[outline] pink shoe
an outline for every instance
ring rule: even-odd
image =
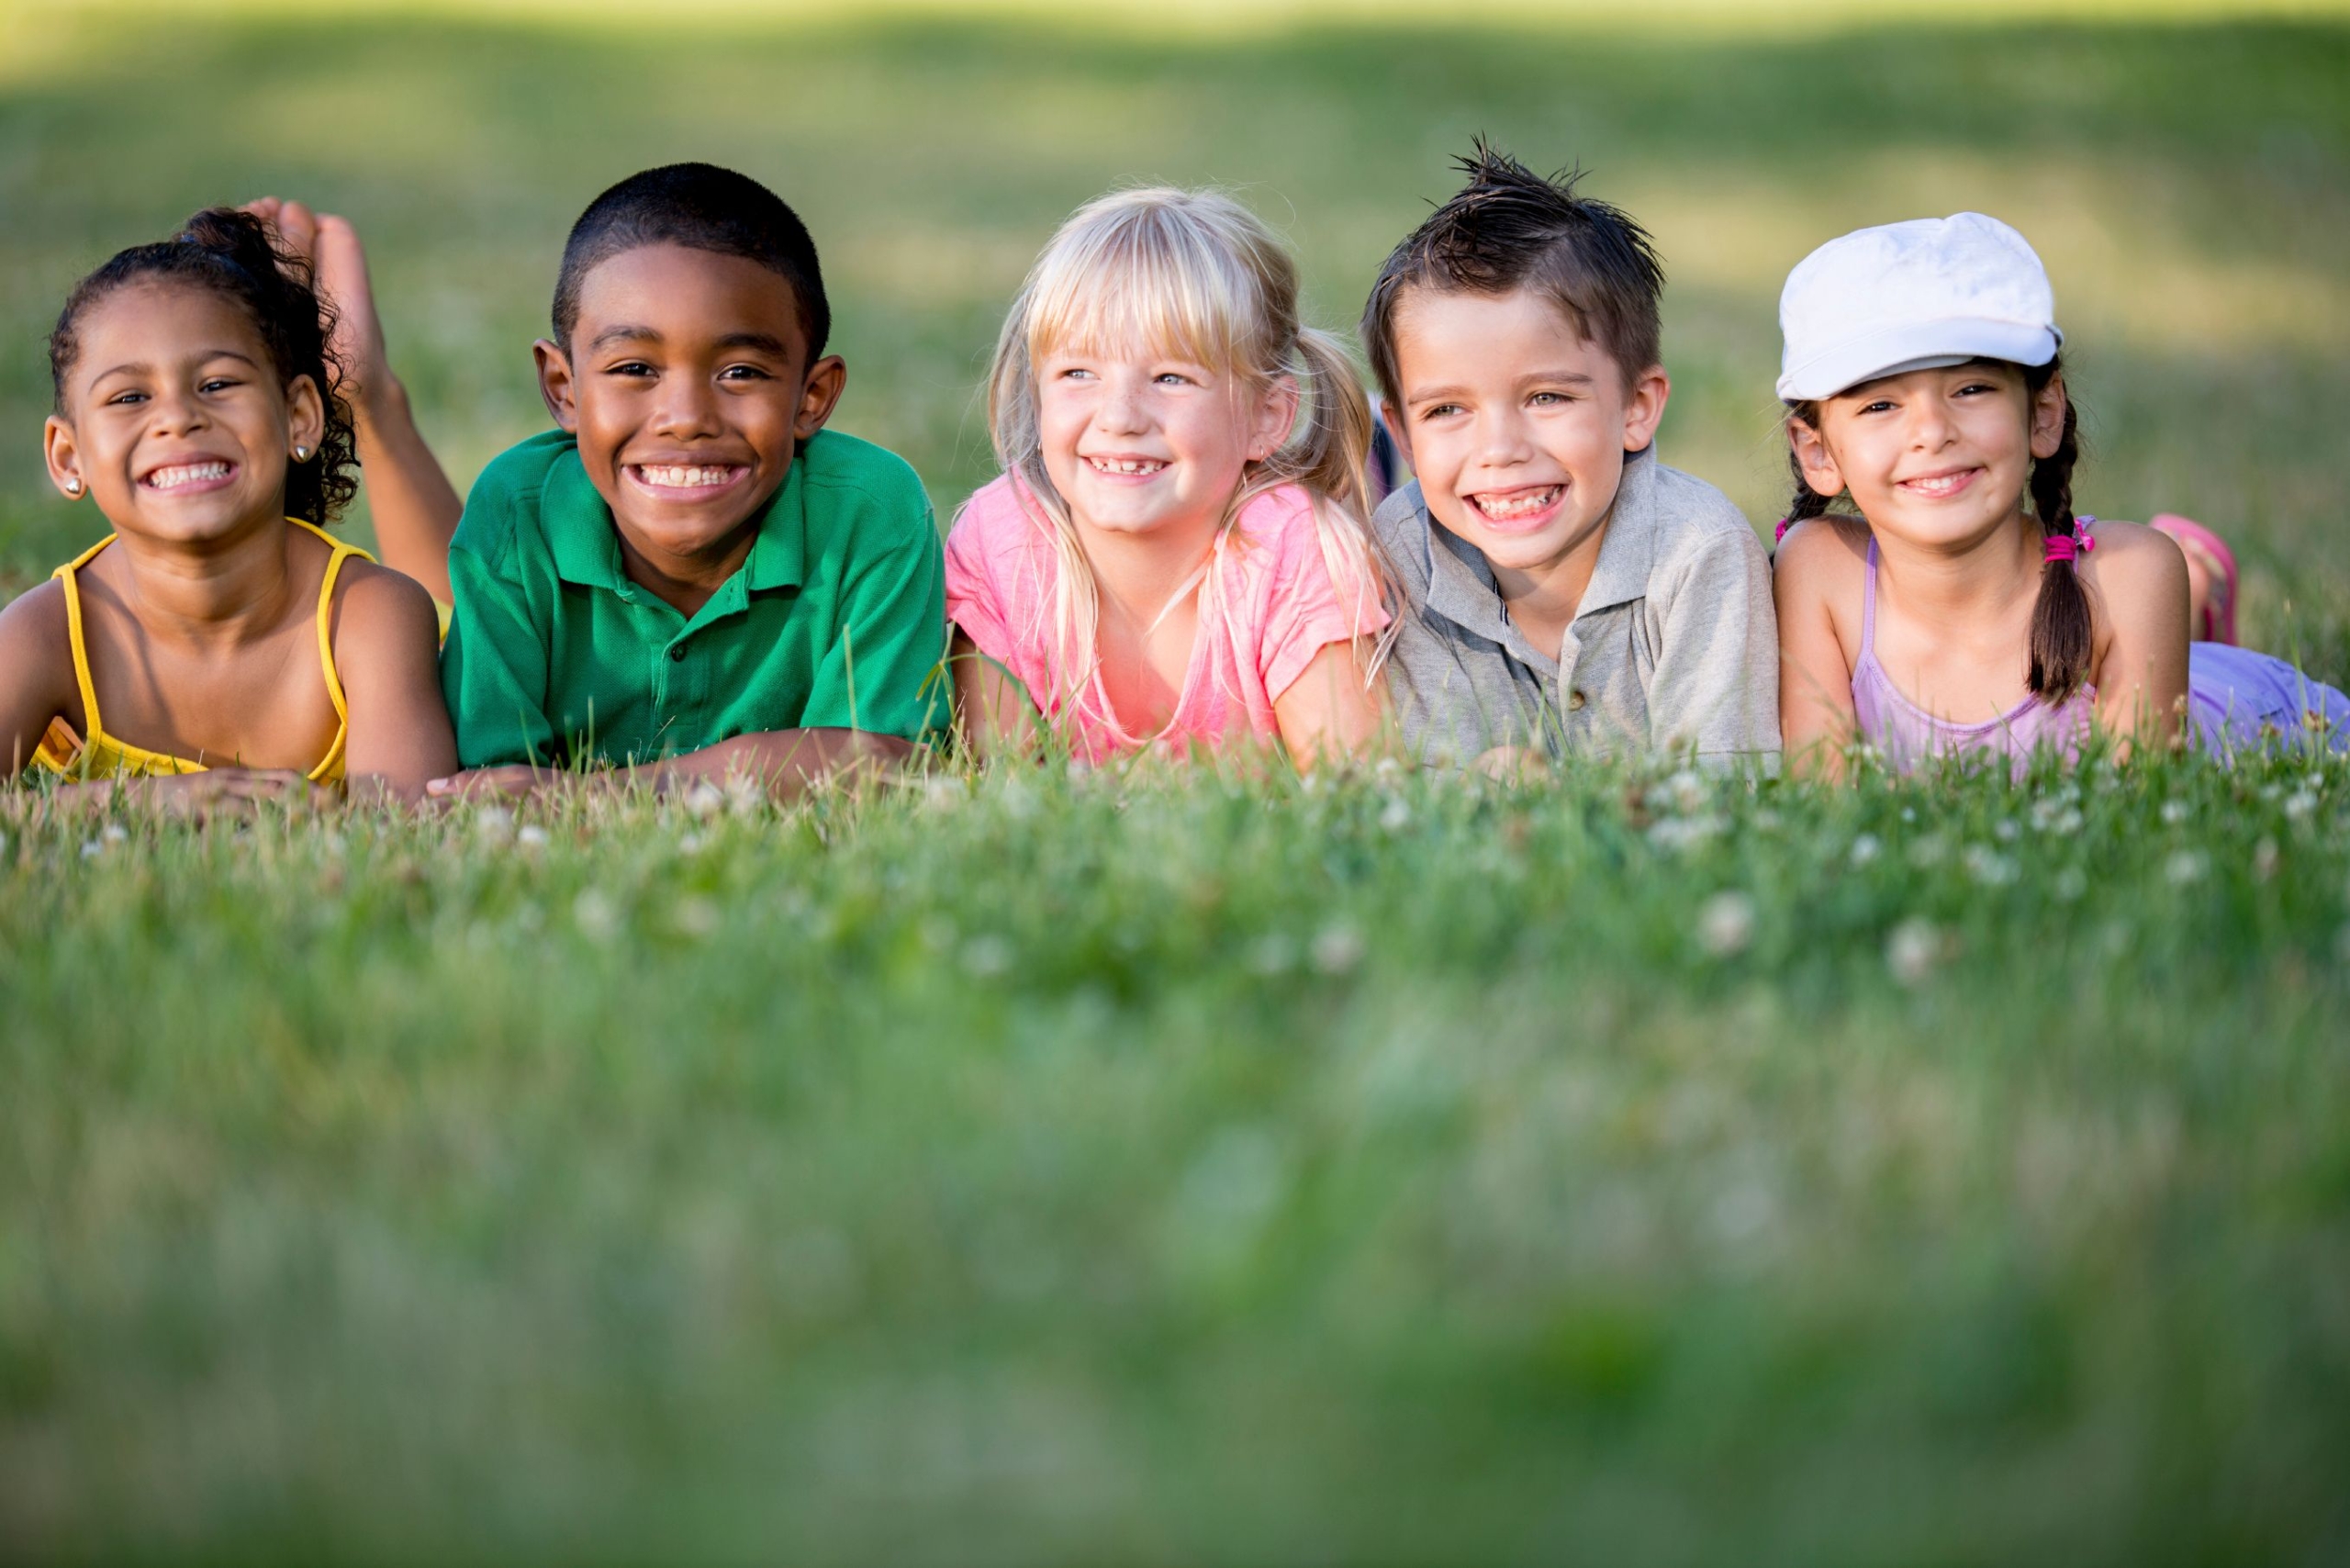
[[[2236,606],[2239,578],[2237,564],[2231,550],[2213,531],[2179,514],[2161,513],[2151,519],[2150,527],[2173,538],[2186,551],[2202,556],[2211,580],[2198,640],[2233,645],[2237,643]]]

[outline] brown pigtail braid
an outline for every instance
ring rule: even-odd
[[[2029,686],[2033,694],[2050,704],[2062,701],[2088,680],[2093,655],[2093,622],[2086,591],[2079,580],[2075,561],[2046,562],[2032,616]],[[2071,497],[2072,473],[2079,455],[2076,412],[2067,397],[2060,445],[2052,456],[2034,463],[2028,487],[2044,538],[2071,534],[2076,523]],[[2027,370],[2027,385],[2035,396],[2060,372],[2060,361]]]

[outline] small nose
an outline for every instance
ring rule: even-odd
[[[717,392],[703,377],[689,375],[666,375],[662,380],[653,426],[662,433],[675,435],[718,434],[722,425],[717,417]]]

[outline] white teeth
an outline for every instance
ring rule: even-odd
[[[1476,506],[1486,515],[1496,520],[1508,521],[1534,515],[1552,504],[1561,488],[1554,486],[1539,491],[1510,498],[1484,495],[1474,498]]]
[[[664,465],[639,465],[639,472],[647,484],[670,488],[709,487],[722,485],[731,479],[735,470],[730,466]]]
[[[1906,488],[1930,496],[1940,496],[1953,493],[1960,487],[1968,476],[1965,473],[1926,479],[1907,481]]]
[[[1165,462],[1153,460],[1116,460],[1091,457],[1086,460],[1100,473],[1125,476],[1141,476],[1158,473],[1168,465]]]
[[[224,462],[214,461],[205,463],[173,465],[159,469],[148,476],[145,482],[150,488],[167,489],[192,483],[225,478],[229,474],[229,465]]]

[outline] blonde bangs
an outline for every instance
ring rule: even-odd
[[[1208,232],[1224,214],[1172,189],[1144,189],[1115,194],[1092,203],[1070,219],[1037,267],[1028,303],[1026,339],[1032,366],[1057,353],[1118,355],[1136,351],[1162,354],[1223,373],[1248,367],[1246,326],[1259,315],[1255,280],[1228,244],[1217,244]]]

